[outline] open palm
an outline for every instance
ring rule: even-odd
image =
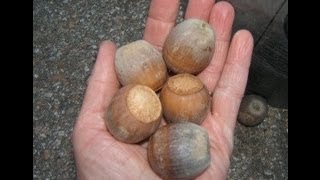
[[[216,33],[215,53],[210,65],[203,71],[198,76],[207,87],[212,94],[212,108],[202,125],[208,131],[211,147],[211,153],[212,159],[209,168],[197,178],[200,179],[225,179],[228,171],[233,145],[233,134],[237,115],[240,103],[245,89],[252,52],[253,44],[253,40],[251,34],[245,30],[238,31],[233,37],[230,44],[232,26],[234,17],[234,11],[231,5],[226,2],[221,2],[214,4],[213,0],[189,0],[185,18],[196,18],[204,20],[210,23],[214,29]],[[104,122],[107,108],[113,96],[120,86],[114,71],[114,60],[116,48],[112,42],[106,41],[101,44],[96,63],[89,81],[81,111],[75,126],[73,136],[73,141],[75,157],[77,168],[77,175],[78,179],[160,179],[149,166],[147,159],[145,144],[126,144],[115,140],[107,130]],[[179,0],[153,0],[151,3],[145,31],[144,35],[144,39],[152,44],[160,50],[169,32],[175,24],[179,4]]]

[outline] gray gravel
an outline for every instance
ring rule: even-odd
[[[255,180],[266,179],[279,180],[288,179],[288,110],[274,108],[269,106],[268,114],[264,121],[259,125],[255,127],[246,127],[238,123],[235,131],[234,148],[233,155],[231,161],[231,166],[229,172],[229,179],[243,179],[247,180],[250,179]]]
[[[86,82],[95,59],[100,41],[108,39],[114,41],[119,46],[135,40],[141,39],[149,4],[149,0],[102,0],[88,1],[68,0],[56,1],[50,0],[46,1],[34,0],[33,9],[33,116],[33,179],[75,179],[75,169],[71,141],[70,141],[74,123],[80,108],[86,86]],[[262,124],[253,128],[247,128],[239,124],[237,125],[235,141],[235,147],[228,179],[288,179],[288,111],[271,107],[268,116]],[[186,1],[182,1],[178,21],[182,21],[183,11],[187,5]]]

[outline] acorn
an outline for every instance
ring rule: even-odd
[[[242,124],[246,126],[255,126],[261,123],[266,117],[268,112],[268,108],[266,100],[260,96],[254,95],[247,95],[242,99],[239,110],[238,117],[238,121]]]
[[[209,141],[208,134],[205,129],[193,123],[184,122],[186,123],[178,123],[168,124],[158,129],[150,139],[147,149],[147,155],[149,163],[154,172],[162,178],[165,179],[191,179],[196,177],[200,175],[210,164],[211,159],[210,152],[210,146]]]
[[[188,19],[175,26],[169,34],[164,44],[163,49],[163,57],[168,68],[175,73],[184,73],[197,74],[208,66],[213,56],[214,51],[215,35],[214,31],[208,23],[204,21],[196,19]]]
[[[161,103],[156,93],[150,88],[146,86],[130,84],[121,88],[115,95],[112,99],[107,111],[107,117],[105,121],[108,131],[118,140],[127,143],[137,143],[151,136],[157,129],[159,127],[162,116],[162,112]]]
[[[168,123],[183,122],[192,122],[197,124],[201,124],[206,117],[209,111],[210,103],[210,97],[209,92],[199,78],[193,75],[189,74],[179,74],[169,78],[165,85],[163,87],[160,93],[160,100],[162,104],[163,114],[165,118]]]
[[[123,86],[130,84],[138,84],[147,86],[154,90],[158,90],[162,87],[165,82],[167,78],[167,69],[161,53],[154,47],[149,43],[143,40],[137,40],[121,47],[116,51],[115,60],[115,69],[118,79]]]

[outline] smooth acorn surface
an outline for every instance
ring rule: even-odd
[[[188,19],[175,26],[169,34],[164,44],[163,51],[163,57],[166,63],[168,68],[175,73],[184,73],[197,74],[208,66],[213,56],[214,51],[215,35],[214,31],[208,23],[204,21],[196,19]]]
[[[152,45],[146,41],[142,40],[138,40],[130,43],[121,47],[116,51],[115,62],[115,69],[118,79],[123,86],[130,84],[136,84],[145,85],[156,91],[160,89],[165,82],[167,78],[167,69],[161,53],[156,49]]]
[[[268,108],[266,100],[260,96],[254,95],[246,95],[242,100],[239,110],[238,117],[238,121],[242,124],[246,126],[255,126],[261,123],[266,117],[268,112]]]
[[[121,88],[115,95],[112,100],[109,106],[108,105],[107,117],[105,121],[108,131],[118,140],[127,143],[136,143],[141,141],[149,137],[156,131],[159,126],[162,116],[162,112],[161,103],[158,97],[154,91],[150,88],[146,86],[140,85],[135,85],[131,84]]]
[[[147,149],[147,154],[149,163],[154,172],[164,179],[191,179],[196,177],[202,173],[210,164],[211,159],[210,152],[210,146],[207,131],[200,126],[193,123],[186,123],[178,123],[168,124],[158,129],[150,139]]]
[[[206,117],[209,111],[210,103],[210,96],[208,91],[199,78],[193,75],[189,74],[179,74],[169,78],[165,85],[163,87],[160,94],[160,100],[162,104],[163,114],[165,118],[168,123],[183,122],[192,122],[197,124],[201,124]]]

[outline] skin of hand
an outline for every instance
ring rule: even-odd
[[[185,15],[185,19],[192,18],[196,18],[204,20],[210,23],[216,33],[215,52],[212,60],[209,66],[198,75],[198,76],[207,87],[212,94],[212,108],[202,125],[208,131],[211,148],[211,154],[212,160],[210,166],[196,179],[226,179],[230,163],[230,158],[232,153],[234,132],[239,106],[245,90],[252,53],[253,47],[253,38],[250,32],[246,30],[239,30],[231,39],[231,31],[235,13],[233,7],[228,3],[223,1],[216,3],[212,0],[189,0],[188,6]],[[152,170],[148,164],[145,145],[141,144],[125,144],[114,139],[107,129],[104,122],[107,108],[113,96],[120,87],[114,68],[114,62],[116,47],[111,41],[106,41],[101,43],[95,66],[89,79],[82,107],[74,128],[72,139],[77,170],[77,176],[78,180],[89,179],[160,179]],[[160,50],[168,34],[175,24],[179,5],[179,0],[153,0],[150,5],[149,13],[144,34],[144,39],[152,44]]]

